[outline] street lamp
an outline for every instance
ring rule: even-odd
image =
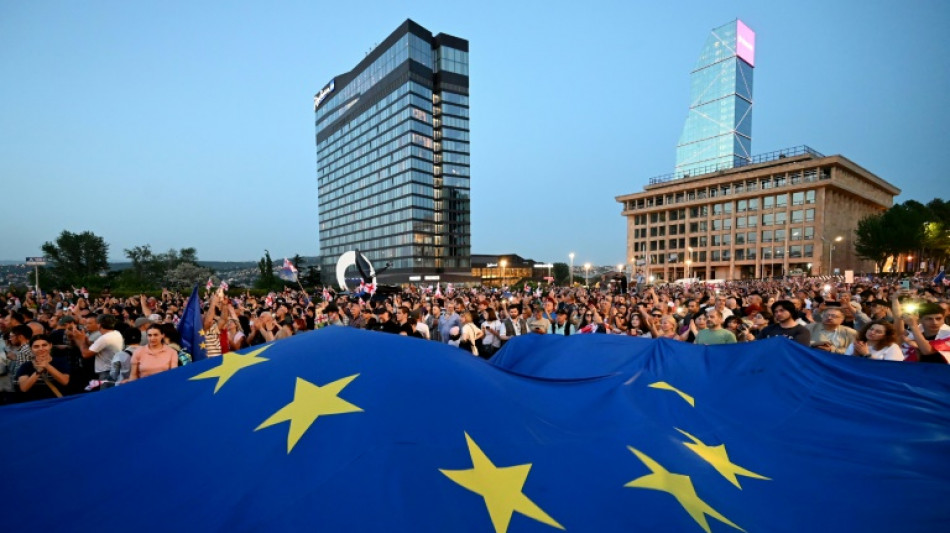
[[[589,289],[589,271],[591,267],[591,263],[586,263],[584,264],[585,272],[585,284]]]
[[[833,275],[832,262],[833,251],[835,247],[834,242],[841,242],[843,238],[842,236],[838,236],[834,238],[833,242],[829,242],[828,240],[821,236],[821,240],[829,245],[828,264],[828,274],[829,276]]]
[[[833,275],[834,271],[832,268],[832,253],[835,249],[835,245],[831,243],[829,250],[829,265],[830,275]],[[835,237],[834,242],[841,242],[843,238],[842,236],[839,236]]]
[[[574,252],[570,252],[569,254],[570,264],[570,286],[573,286],[573,266],[575,254]]]

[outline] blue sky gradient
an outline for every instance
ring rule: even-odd
[[[617,2],[369,2],[185,2],[0,2],[0,184],[7,222],[0,243],[0,260],[40,255],[40,245],[65,230],[96,232],[111,245],[110,258],[121,261],[123,249],[149,243],[155,251],[191,246],[206,260],[257,260],[267,247],[275,257],[319,254],[316,173],[312,96],[333,77],[350,69],[405,19],[471,41],[472,253],[516,253],[540,261],[565,261],[573,249],[577,263],[614,264],[624,261],[625,224],[614,196],[640,191],[650,177],[673,171],[676,144],[689,106],[689,74],[710,29],[739,17],[757,33],[753,123],[753,153],[806,144],[825,154],[840,153],[904,190],[898,201],[946,197],[947,92],[950,87],[950,2],[929,0],[906,2],[747,1]]]

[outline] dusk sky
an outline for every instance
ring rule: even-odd
[[[472,253],[513,253],[542,262],[565,261],[574,250],[577,263],[614,264],[624,262],[626,225],[614,196],[641,191],[650,177],[672,172],[676,146],[689,105],[689,75],[710,30],[738,17],[757,33],[752,145],[754,154],[805,144],[824,154],[841,154],[903,190],[897,201],[946,198],[950,75],[950,2],[705,1],[655,2],[382,2],[37,1],[0,1],[0,194],[4,201],[5,230],[0,241],[0,260],[17,260],[41,254],[40,245],[63,231],[93,231],[110,245],[110,260],[125,260],[123,249],[149,243],[155,251],[194,246],[202,260],[257,260],[268,248],[274,257],[319,254],[313,95],[334,77],[349,70],[408,17],[435,33],[446,33],[470,40]]]

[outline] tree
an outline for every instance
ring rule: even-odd
[[[179,250],[172,248],[164,253],[154,254],[148,244],[123,250],[125,254],[132,263],[131,268],[124,270],[118,278],[119,286],[127,290],[152,290],[157,289],[165,283],[170,272],[183,265],[190,265],[198,269],[196,249],[192,247]],[[188,275],[182,277],[182,273],[193,273],[195,269],[186,269],[175,274],[173,278],[177,280],[186,279]],[[211,272],[208,268],[205,272]]]
[[[553,263],[552,276],[554,277],[556,285],[565,285],[569,283],[570,273],[569,264],[557,262]]]
[[[311,265],[306,268],[306,273],[301,275],[299,279],[301,284],[306,287],[316,287],[321,285],[321,271],[315,266]]]
[[[291,262],[294,266],[297,271],[300,272],[302,268],[306,263],[306,261],[303,257],[296,253],[291,260]]]
[[[855,249],[858,256],[872,261],[877,265],[878,272],[882,272],[888,258],[892,253],[893,246],[890,239],[890,234],[886,224],[884,213],[866,215],[858,222],[855,232],[856,236]]]
[[[42,245],[41,249],[48,259],[48,269],[54,284],[60,287],[79,286],[99,286],[100,274],[108,270],[108,246],[102,238],[89,231],[85,231],[77,234],[64,230],[59,236],[54,243],[48,241]]]
[[[280,282],[274,274],[274,266],[269,251],[265,250],[265,256],[261,258],[258,264],[260,274],[255,286],[260,289],[264,289],[268,290],[273,289],[279,286]]]
[[[165,287],[186,291],[190,290],[197,284],[213,276],[213,271],[208,268],[199,266],[193,262],[184,262],[168,270],[165,274],[163,280]]]

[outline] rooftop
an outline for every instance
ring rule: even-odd
[[[686,172],[682,171],[657,176],[649,179],[649,185],[653,185],[668,182],[673,180],[714,173],[720,171],[729,170],[778,160],[793,157],[805,155],[817,158],[825,157],[824,155],[806,145],[792,147],[778,150],[752,156],[749,161],[736,165],[711,165],[698,169],[692,169]]]

